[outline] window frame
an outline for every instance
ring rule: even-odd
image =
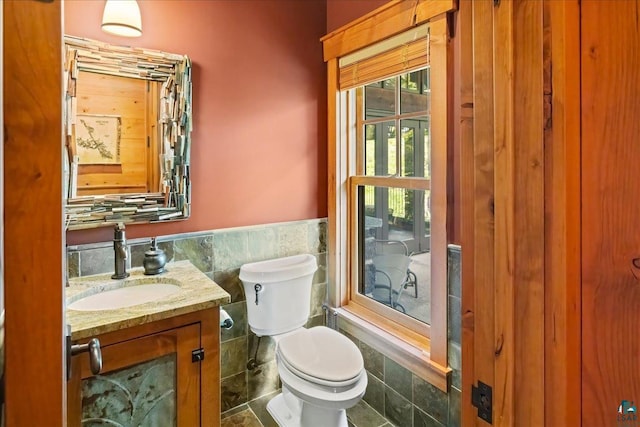
[[[410,190],[431,190],[431,179],[423,177],[408,177],[400,175],[401,165],[396,163],[396,176],[366,175],[364,161],[364,141],[362,127],[369,123],[371,119],[366,119],[364,112],[363,85],[359,87],[340,92],[339,97],[346,96],[348,108],[347,114],[349,126],[347,140],[339,143],[355,144],[355,168],[348,168],[346,172],[348,206],[346,214],[350,221],[348,228],[349,238],[352,243],[347,246],[349,273],[348,283],[343,284],[349,288],[347,292],[348,300],[347,306],[352,303],[360,305],[400,325],[426,337],[430,338],[430,325],[420,321],[371,299],[358,292],[359,284],[359,269],[361,261],[359,255],[359,218],[357,190],[359,186],[370,186],[390,188],[398,188]],[[393,120],[396,130],[396,149],[399,162],[402,150],[397,150],[401,140],[401,125],[403,120],[420,117],[430,116],[429,111],[422,111],[415,113],[400,113],[400,92],[402,88],[398,80],[394,88],[396,100],[394,114],[383,118],[385,123]],[[409,73],[418,70],[409,70],[401,74]],[[446,221],[446,212],[442,213],[438,212],[438,216],[443,213]],[[355,98],[355,103],[350,102],[350,98]],[[392,77],[399,80],[399,76]],[[355,117],[355,122],[350,121]]]
[[[419,2],[392,1],[362,18],[323,37],[324,56],[327,62],[328,100],[328,140],[329,210],[328,233],[328,272],[330,305],[339,313],[340,328],[368,344],[442,390],[447,392],[447,378],[450,371],[447,361],[447,181],[449,119],[451,81],[449,75],[451,63],[446,12],[455,10],[455,1],[428,0]],[[353,296],[353,279],[357,280],[357,270],[351,267],[357,264],[357,254],[355,237],[357,229],[356,198],[349,195],[364,178],[367,183],[377,182],[375,177],[359,177],[350,178],[350,171],[356,171],[357,144],[353,143],[355,124],[350,122],[356,100],[346,92],[339,92],[339,72],[338,61],[341,57],[428,22],[430,24],[431,134],[432,147],[439,145],[437,153],[432,150],[432,187],[431,212],[437,211],[442,221],[431,223],[432,256],[442,261],[436,267],[432,262],[431,299],[431,325],[418,332],[396,323],[391,313],[387,319]],[[400,178],[419,187],[425,178]],[[436,184],[442,190],[436,195],[432,194]],[[436,175],[445,182],[434,183]]]

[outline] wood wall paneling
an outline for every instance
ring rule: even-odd
[[[466,1],[459,4],[454,42],[454,54],[455,60],[454,73],[458,86],[455,94],[454,113],[460,126],[454,126],[455,135],[454,139],[459,140],[460,190],[460,242],[463,249],[463,261],[461,267],[462,293],[461,297],[462,331],[462,390],[461,419],[463,425],[473,425],[476,418],[476,410],[471,404],[471,392],[474,381],[474,314],[475,310],[474,301],[475,290],[473,273],[475,261],[474,244],[474,184],[474,118],[473,31],[473,4]]]
[[[477,380],[493,386],[494,426],[580,425],[580,249],[580,222],[576,220],[580,211],[580,120],[579,1],[556,2],[518,1],[510,2],[473,2],[472,24],[473,28],[473,166],[462,141],[462,184],[473,187],[473,198],[463,191],[462,232],[464,253],[463,274],[463,393]],[[475,408],[465,401],[470,398],[468,390],[463,398],[463,425],[487,425],[475,417]],[[594,13],[590,35],[608,46],[625,46],[624,42],[600,39],[596,33],[598,13]],[[593,179],[590,185],[603,192],[593,199],[601,204],[606,192],[600,181]],[[589,157],[592,161],[607,157],[599,134],[593,141],[600,141],[600,151]],[[639,80],[628,70],[635,69],[635,62],[627,71],[629,82]],[[592,425],[607,425],[604,419],[597,419]],[[601,159],[597,171],[607,170]],[[465,69],[463,59],[460,72],[464,77]],[[585,400],[582,420],[586,421]],[[471,168],[473,180],[467,174]]]
[[[495,226],[494,256],[495,278],[495,327],[494,334],[495,356],[495,371],[493,389],[494,426],[510,426],[515,424],[514,403],[514,373],[516,352],[515,347],[514,319],[515,299],[514,291],[515,283],[515,267],[514,204],[515,190],[514,161],[515,157],[514,136],[514,96],[513,92],[514,54],[514,37],[513,18],[514,4],[510,2],[502,2],[494,9],[494,42],[495,116],[494,150]]]
[[[580,10],[578,0],[557,1],[546,0],[544,4],[545,12],[545,105],[550,107],[545,120],[545,210],[548,221],[545,227],[545,390],[545,426],[581,425],[580,272],[580,222],[575,219],[580,217]]]
[[[473,338],[472,356],[463,359],[463,394],[470,396],[470,385],[479,381],[494,386],[494,355],[495,351],[494,338],[494,288],[495,284],[494,245],[495,220],[494,215],[494,95],[493,2],[477,1],[472,3],[473,41],[473,171],[469,180],[473,182],[471,207],[472,235],[469,242],[463,240],[463,303],[472,304],[472,313],[464,312],[464,330],[466,339],[463,343],[463,356],[468,350],[466,344]],[[483,421],[476,417],[477,409],[468,407],[463,412],[463,425],[487,426]],[[472,371],[473,377],[469,378],[465,368],[470,358],[473,364]],[[467,296],[468,283],[473,280],[472,293]],[[462,406],[469,405],[470,397]]]
[[[640,151],[638,140],[640,133],[640,41],[637,2],[621,0],[602,2],[581,1],[581,58],[582,212],[582,412],[583,426],[623,425],[624,421],[618,423],[617,410],[622,400],[640,403],[640,343],[637,330],[640,320],[640,264],[640,239],[637,222],[640,215],[640,192],[638,166]]]
[[[513,293],[514,299],[514,327],[513,334],[515,354],[514,379],[514,420],[516,425],[540,426],[544,424],[544,389],[544,263],[545,256],[544,223],[544,119],[543,6],[542,1],[514,1],[513,18],[514,50],[513,77],[513,112],[514,116],[513,139],[514,168],[513,221],[515,241],[514,251],[515,277]]]
[[[62,111],[61,2],[6,0],[3,4],[3,81],[4,137],[4,290],[6,314],[5,333],[5,426],[62,426],[65,421],[64,405],[65,391],[63,352],[63,308],[62,162]]]
[[[523,1],[501,2],[494,8],[495,62],[495,237],[495,344],[494,425],[542,425],[544,420],[544,184],[543,129],[544,124],[543,79],[543,51],[542,2]]]

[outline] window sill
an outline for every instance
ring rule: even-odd
[[[350,304],[334,309],[339,319],[338,324],[339,328],[365,343],[444,392],[448,392],[448,377],[451,369],[443,366],[431,360],[430,355],[430,343],[429,339],[390,321],[368,309],[356,304]]]

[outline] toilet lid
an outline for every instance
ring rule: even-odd
[[[363,358],[357,346],[345,336],[329,328],[321,326],[308,329],[302,329],[298,332],[282,338],[278,344],[278,353],[288,365],[308,376],[331,382],[342,382],[352,380],[360,374],[364,367]]]

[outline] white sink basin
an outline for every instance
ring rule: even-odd
[[[67,305],[67,309],[79,311],[91,311],[110,310],[130,307],[150,302],[172,295],[180,290],[180,286],[169,283],[149,283],[122,287],[115,289],[92,294],[77,300]]]

